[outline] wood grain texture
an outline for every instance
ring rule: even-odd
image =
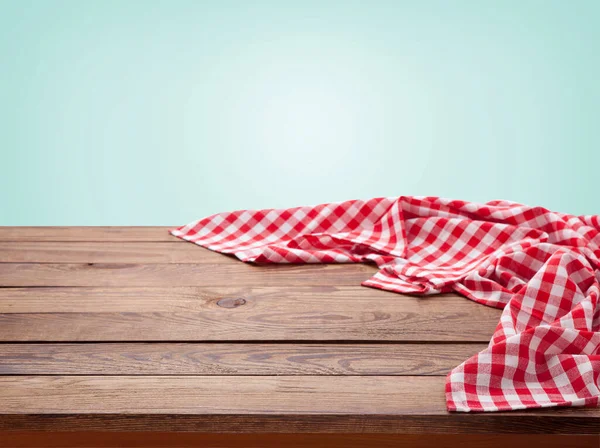
[[[332,286],[358,285],[376,272],[376,267],[364,264],[337,265],[333,264],[283,265],[268,265],[258,266],[240,262],[233,264],[110,264],[102,263],[70,264],[0,263],[0,286],[8,287],[37,286],[94,286],[117,287],[133,286],[156,287],[191,286],[225,286],[233,284],[240,286],[311,286],[315,285]]]
[[[446,372],[486,346],[500,318],[500,312],[454,295],[411,297],[358,286],[378,269],[369,265],[249,265],[171,237],[165,227],[100,227],[4,228],[0,229],[0,430],[16,436],[18,431],[100,431],[114,435],[123,431],[182,432],[182,443],[195,432],[240,434],[238,446],[252,446],[251,433],[263,433],[262,446],[318,446],[370,446],[374,440],[348,434],[380,435],[378,446],[404,446],[398,436],[443,434],[438,440],[415,437],[407,446],[426,446],[427,439],[438,448],[450,440],[447,434],[581,434],[600,435],[600,409],[564,408],[481,414],[458,414],[445,411],[444,386]],[[595,439],[565,439],[529,440],[548,446],[588,446]],[[163,446],[174,437],[138,437],[134,433],[117,447],[145,440]],[[226,446],[227,440],[215,438],[197,444],[218,447]],[[523,439],[505,439],[502,446],[519,446]],[[476,446],[493,447],[495,442],[480,437]],[[282,442],[277,436],[290,436]]]
[[[147,241],[151,242],[168,241],[176,241],[185,242],[169,234],[168,230],[177,226],[166,227],[162,226],[131,226],[127,227],[109,226],[70,226],[70,227],[58,226],[22,227],[0,226],[0,241],[16,241],[20,242],[31,241],[56,241],[60,242],[75,241]]]
[[[0,344],[0,375],[279,375],[439,375],[444,376],[453,368],[466,359],[484,349],[486,344],[277,344],[243,343],[234,344],[186,343],[103,343],[81,344],[64,343],[60,344]]]
[[[546,410],[522,412],[475,414],[448,413],[445,409],[443,377],[411,376],[402,377],[376,376],[317,377],[313,376],[278,377],[274,376],[134,377],[2,376],[0,380],[0,429],[25,430],[27,425],[36,420],[51,424],[53,430],[61,430],[60,416],[79,419],[79,429],[94,430],[93,421],[85,416],[101,417],[105,430],[117,428],[127,430],[127,419],[134,417],[137,430],[162,430],[167,423],[171,424],[170,431],[201,429],[210,432],[356,432],[357,421],[361,421],[362,432],[431,433],[459,433],[467,431],[480,432],[482,421],[486,422],[486,432],[512,432],[600,434],[600,408],[553,409],[551,413]],[[324,425],[327,415],[334,427]],[[20,414],[28,417],[24,419],[13,418]],[[219,419],[205,419],[212,415]]]
[[[445,414],[443,379],[435,377],[325,377],[303,376],[290,377],[260,376],[233,377],[229,376],[117,376],[1,376],[0,381],[0,413],[57,413],[61,414],[98,413],[203,414],[370,414],[374,413],[393,414]]]
[[[439,435],[387,434],[224,434],[154,432],[21,432],[12,431],[1,433],[0,438],[6,446],[17,448],[32,448],[36,447],[55,448],[178,448],[194,447],[213,448],[371,448],[453,448],[464,446],[483,448],[530,448],[534,446],[542,446],[546,448],[598,448],[599,439],[595,436],[549,435],[518,434],[472,435],[452,434]]]
[[[473,414],[411,415],[365,414],[361,415],[339,414],[291,414],[287,415],[241,414],[200,415],[184,414],[111,414],[106,413],[90,414],[0,414],[0,431],[96,431],[111,432],[134,431],[158,431],[212,433],[313,433],[344,434],[357,432],[375,434],[539,434],[549,434],[598,435],[600,430],[599,420],[593,409],[578,410],[553,408],[532,412],[516,412]]]
[[[439,341],[488,342],[497,324],[501,312],[454,295],[448,295],[423,298],[404,296],[358,286],[354,287],[226,288],[24,288],[0,289],[0,341],[304,341]]]
[[[19,242],[0,242],[0,262],[7,263],[79,263],[138,264],[171,263],[220,264],[237,264],[241,263],[236,257],[217,253],[191,243],[183,244],[179,241],[159,242],[36,242],[29,241]]]

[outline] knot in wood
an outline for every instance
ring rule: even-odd
[[[217,301],[217,305],[224,308],[235,308],[243,305],[246,304],[246,300],[242,298],[223,298]]]

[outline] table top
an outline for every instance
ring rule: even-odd
[[[377,271],[374,266],[358,264],[336,265],[251,265],[174,238],[162,227],[1,227],[0,232],[0,430],[127,430],[242,432],[492,433],[529,432],[596,434],[600,432],[600,409],[570,408],[479,414],[447,413],[444,398],[445,375],[457,365],[486,346],[498,322],[501,312],[455,295],[413,297],[362,287],[360,283]]]

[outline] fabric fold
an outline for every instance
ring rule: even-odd
[[[394,198],[375,198],[284,209],[244,210],[217,214],[169,231],[175,236],[215,251],[234,255],[242,261],[258,263],[375,263],[380,270],[362,285],[395,292],[426,295],[455,292],[481,304],[503,309],[500,321],[487,348],[455,368],[448,374],[446,384],[447,407],[451,411],[495,411],[557,406],[599,406],[600,397],[600,217],[570,215],[501,200],[480,204],[434,197],[401,196]]]

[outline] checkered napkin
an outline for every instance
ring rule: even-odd
[[[381,269],[362,285],[401,293],[424,294],[455,292],[482,304],[503,309],[500,321],[487,348],[452,370],[447,376],[446,389],[447,408],[452,411],[493,411],[558,406],[599,406],[600,400],[600,216],[574,216],[506,201],[494,201],[482,204],[431,197],[401,197],[369,199],[276,210],[244,211],[217,214],[170,231],[173,235],[215,251],[234,255],[243,261],[261,263],[325,263],[374,262]]]

